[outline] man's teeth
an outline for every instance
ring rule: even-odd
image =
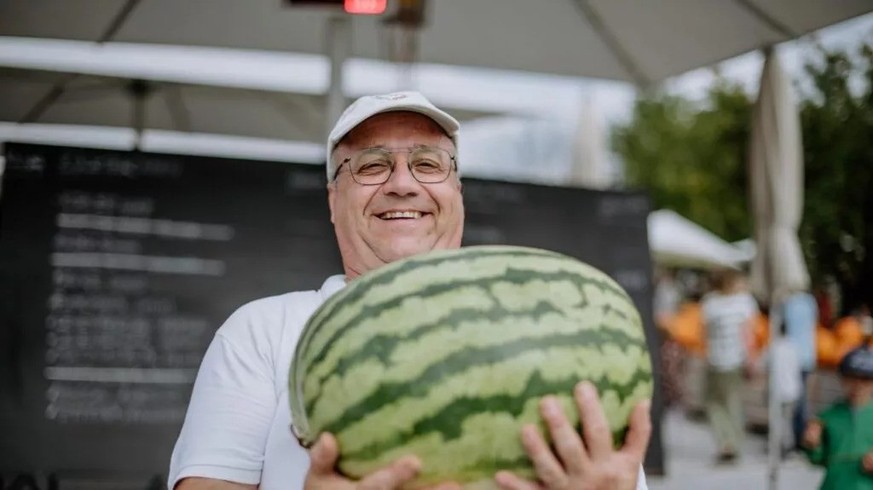
[[[416,211],[394,211],[383,213],[380,217],[383,219],[389,219],[408,218],[417,219],[421,217],[423,213]]]

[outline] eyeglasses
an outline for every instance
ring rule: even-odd
[[[347,165],[354,181],[361,185],[379,185],[384,183],[389,179],[395,168],[395,155],[404,153],[408,156],[407,165],[413,177],[419,182],[425,184],[432,184],[445,182],[453,169],[457,168],[456,157],[446,150],[441,148],[426,146],[419,146],[411,148],[400,149],[388,148],[369,148],[361,150],[350,157],[343,160],[337,168],[334,181],[343,165]]]

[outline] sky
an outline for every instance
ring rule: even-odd
[[[410,81],[437,104],[506,114],[463,124],[461,151],[468,175],[547,183],[566,182],[574,162],[583,160],[576,148],[578,127],[594,128],[595,147],[605,147],[610,128],[629,119],[637,91],[628,83],[491,69],[422,64],[409,73],[381,61],[349,59],[344,92],[350,97],[410,87],[401,83]],[[327,59],[312,55],[110,43],[97,47],[92,43],[0,37],[0,65],[55,69],[73,68],[94,74],[223,85],[314,94],[324,93],[328,85]],[[260,159],[319,162],[324,156],[319,144],[220,137],[155,132],[148,135],[144,150],[200,154],[208,153]],[[873,45],[873,14],[868,14],[776,47],[785,70],[796,79],[817,43],[831,49],[855,49],[863,39]],[[764,57],[754,51],[708,68],[695,70],[664,82],[664,90],[700,100],[717,75],[742,83],[751,95],[756,92]],[[130,129],[90,130],[89,136],[74,128],[42,128],[0,123],[0,139],[19,139],[83,145],[99,140],[102,147],[129,148],[135,136]],[[598,154],[607,154],[604,171],[613,176],[618,171],[614,155],[601,148]],[[162,63],[152,62],[158,52]]]

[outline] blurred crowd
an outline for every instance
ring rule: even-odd
[[[846,395],[838,368],[848,355],[862,346],[873,345],[873,319],[868,305],[856,305],[848,315],[836,316],[835,298],[823,289],[813,291],[790,291],[779,303],[773,315],[779,335],[770,350],[771,335],[769,306],[756,301],[750,292],[747,279],[739,270],[723,270],[710,272],[662,270],[658,272],[653,304],[656,324],[662,333],[661,368],[665,404],[702,411],[707,415],[716,442],[716,463],[734,462],[750,417],[757,411],[759,423],[767,424],[767,374],[776,376],[778,391],[775,398],[782,404],[782,454],[803,448],[805,432],[820,411]],[[832,390],[820,389],[823,380],[831,382]],[[811,393],[808,387],[818,385]]]
[[[706,358],[706,333],[702,315],[701,300],[711,286],[712,280],[704,276],[692,280],[678,281],[673,271],[661,271],[656,285],[654,306],[656,323],[668,341],[689,355]],[[834,370],[849,351],[863,344],[864,340],[873,330],[873,318],[870,307],[865,304],[856,305],[849,314],[842,316],[836,315],[833,307],[834,301],[830,294],[823,288],[815,291],[812,297],[816,307],[816,321],[813,332],[816,368]],[[759,304],[759,311],[754,320],[750,348],[752,356],[757,356],[768,346],[770,334],[768,310],[766,305]]]

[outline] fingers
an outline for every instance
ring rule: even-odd
[[[310,473],[322,475],[333,474],[339,452],[337,440],[330,433],[322,433],[315,444],[310,450]]]
[[[865,472],[869,473],[873,473],[873,452],[869,452],[863,457],[862,464],[863,468]]]
[[[805,446],[813,448],[818,446],[821,440],[822,425],[816,420],[813,420],[808,423],[803,435],[803,442]]]
[[[533,425],[527,425],[522,428],[522,443],[526,452],[533,463],[537,476],[548,488],[557,488],[564,487],[567,481],[567,476],[564,469],[542,437]]]
[[[623,446],[622,451],[632,455],[635,461],[641,462],[644,458],[648,445],[652,430],[650,414],[650,400],[644,400],[636,405],[633,410],[629,419],[629,430]]]
[[[537,483],[523,479],[512,473],[507,471],[500,471],[495,476],[495,480],[500,488],[504,490],[540,490],[542,487]]]
[[[397,460],[388,466],[369,475],[359,482],[358,487],[361,490],[387,490],[399,488],[405,483],[416,477],[421,467],[420,461],[415,456],[406,456]]]
[[[428,490],[462,490],[462,486],[455,482],[444,482],[437,485],[428,488]]]
[[[576,387],[574,395],[580,418],[586,447],[591,458],[596,460],[604,457],[611,453],[613,449],[612,435],[595,387],[589,382],[581,382]]]
[[[558,456],[567,472],[572,473],[581,472],[587,459],[582,440],[578,432],[568,421],[557,399],[553,396],[548,396],[543,398],[540,405],[542,415],[547,425]]]

